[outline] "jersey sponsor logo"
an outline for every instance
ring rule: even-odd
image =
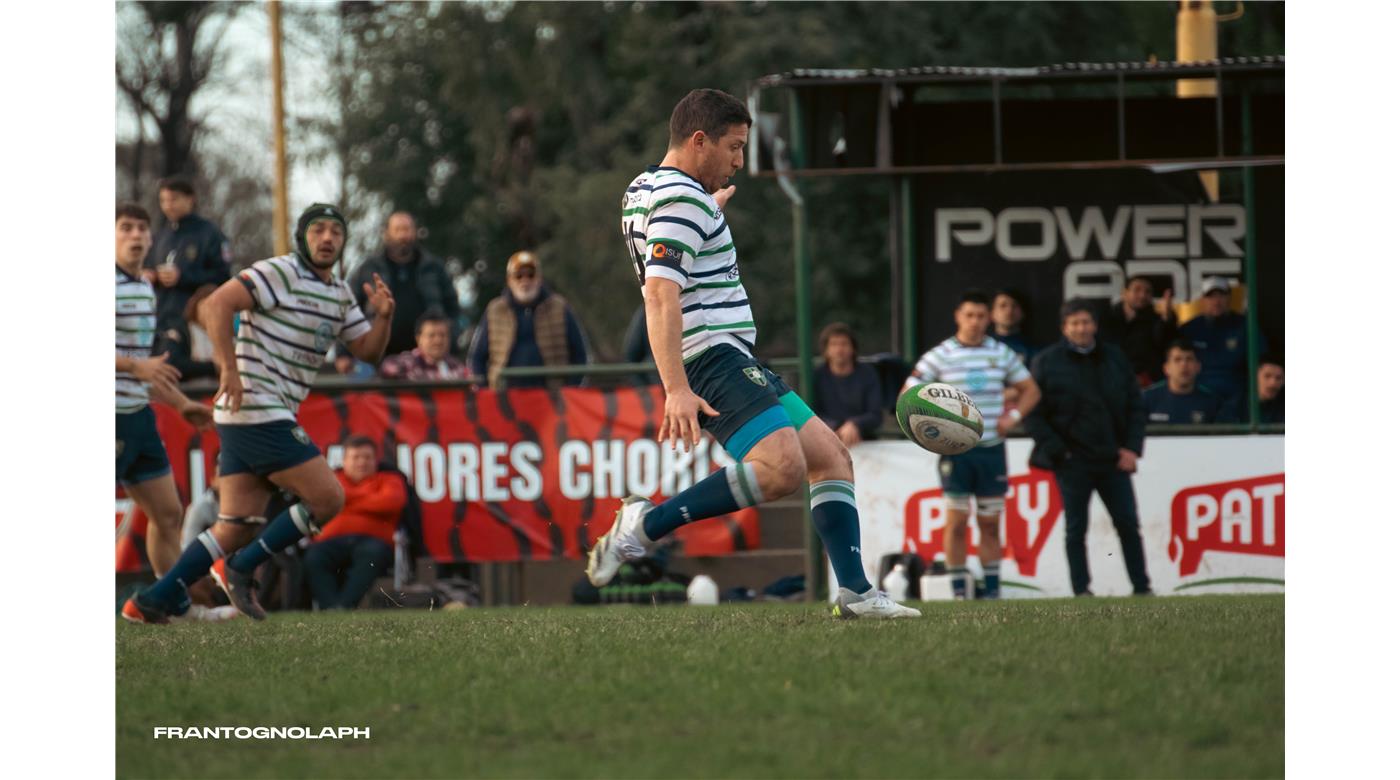
[[[652,257],[658,260],[670,260],[678,263],[682,260],[683,254],[681,250],[659,243],[653,245],[652,253]]]
[[[743,371],[746,377],[755,384],[761,387],[766,387],[768,383],[767,379],[760,367],[745,367]]]
[[[315,336],[315,346],[318,352],[322,355],[329,350],[334,340],[334,331],[330,323],[323,322],[317,325]]]
[[[1206,552],[1238,553],[1282,558],[1284,554],[1284,473],[1187,488],[1177,493],[1171,504],[1171,540],[1168,545],[1168,556],[1178,565],[1180,577],[1196,574]]]

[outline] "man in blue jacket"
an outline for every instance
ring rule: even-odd
[[[1025,426],[1035,442],[1029,463],[1053,471],[1060,491],[1066,520],[1065,541],[1073,592],[1077,596],[1092,596],[1086,548],[1089,503],[1096,491],[1108,509],[1121,543],[1123,558],[1135,595],[1151,595],[1131,476],[1144,449],[1145,413],[1139,383],[1125,354],[1117,346],[1096,341],[1097,326],[1092,305],[1084,299],[1067,300],[1061,310],[1063,340],[1041,351],[1033,361],[1031,374],[1041,391],[1041,400],[1025,418]]]
[[[156,288],[157,308],[157,354],[164,352],[159,342],[166,340],[189,342],[185,311],[192,294],[205,285],[219,286],[230,278],[231,247],[217,226],[194,211],[196,205],[195,192],[190,180],[180,175],[159,181],[159,206],[166,222],[156,235],[143,263],[143,276]]]
[[[1202,366],[1199,382],[1233,403],[1239,403],[1241,398],[1247,394],[1248,346],[1245,316],[1230,310],[1230,282],[1222,277],[1211,277],[1205,280],[1200,304],[1201,314],[1182,325],[1178,336],[1192,342]],[[1267,346],[1261,331],[1260,338],[1260,352],[1267,351]]]

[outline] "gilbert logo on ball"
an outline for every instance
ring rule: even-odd
[[[896,417],[903,432],[911,441],[932,452],[944,455],[955,455],[968,451],[980,441],[984,427],[982,414],[970,397],[956,388],[940,382],[914,385],[900,394],[896,406]]]

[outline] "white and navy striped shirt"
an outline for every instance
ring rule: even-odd
[[[976,404],[984,418],[984,431],[979,446],[990,446],[1003,441],[996,431],[996,422],[1004,412],[1004,387],[1032,378],[1030,373],[1019,356],[1007,345],[988,336],[978,345],[964,345],[954,336],[945,340],[922,355],[905,385],[905,389],[919,383],[938,382],[951,385],[968,394]]]
[[[150,358],[155,332],[156,299],[154,290],[150,283],[139,277],[132,277],[117,266],[115,292],[115,334],[116,356],[138,360]],[[122,414],[139,411],[149,404],[148,388],[143,383],[128,372],[116,371],[116,413]]]
[[[337,340],[350,342],[372,329],[344,281],[324,281],[314,274],[295,253],[258,261],[237,276],[254,298],[254,309],[240,312],[235,351],[244,391],[239,412],[230,412],[221,398],[213,406],[216,424],[252,424],[283,420],[293,420],[327,354]]]
[[[694,178],[674,167],[651,167],[631,182],[622,201],[622,230],[640,284],[650,277],[670,280],[681,286],[682,332],[682,359],[687,362],[709,347],[724,343],[733,345],[746,355],[752,355],[757,332],[748,298],[740,279],[734,242],[726,222],[715,200]]]

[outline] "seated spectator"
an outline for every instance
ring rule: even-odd
[[[843,443],[849,446],[874,437],[883,419],[880,380],[873,366],[857,363],[857,344],[853,332],[846,324],[837,322],[824,327],[819,337],[819,347],[826,363],[815,371],[812,409],[836,433]]]
[[[555,387],[581,384],[582,376],[546,378],[536,377],[505,379],[500,376],[502,368],[513,367],[573,365],[588,363],[588,349],[583,333],[566,299],[544,286],[539,258],[534,252],[520,251],[511,256],[507,265],[507,290],[489,303],[473,337],[470,352],[470,366],[473,376],[484,376],[492,389],[531,387]]]
[[[333,349],[333,359],[331,363],[334,372],[352,381],[361,381],[375,378],[376,371],[374,366],[358,359],[351,353],[345,345],[337,343]]]
[[[306,550],[303,567],[315,602],[322,609],[352,609],[357,606],[376,578],[392,574],[394,536],[400,517],[408,503],[406,484],[401,474],[378,470],[376,445],[368,437],[354,436],[345,442],[343,467],[335,473],[345,492],[345,503],[340,513],[327,523]]]
[[[449,354],[451,323],[447,317],[436,311],[430,311],[419,317],[415,327],[415,336],[417,345],[414,349],[391,356],[382,361],[379,371],[384,378],[410,380],[455,379],[467,378],[466,364]]]
[[[1259,422],[1266,424],[1284,424],[1284,372],[1282,359],[1274,356],[1265,356],[1260,359],[1257,375],[1257,387],[1260,406]],[[1243,419],[1248,419],[1246,410]]]
[[[383,248],[381,252],[364,260],[355,270],[348,284],[361,307],[365,307],[367,298],[363,291],[366,284],[373,286],[373,275],[377,273],[389,288],[395,300],[395,307],[386,354],[391,355],[410,350],[415,346],[415,323],[424,313],[435,310],[453,320],[459,315],[459,303],[456,288],[442,260],[430,253],[418,243],[419,229],[414,216],[404,211],[395,211],[388,216],[382,236]]]
[[[1169,346],[1163,370],[1166,378],[1142,391],[1148,423],[1186,424],[1198,424],[1234,421],[1228,412],[1227,400],[1195,381],[1202,370],[1191,342],[1178,339]]]
[[[1193,343],[1202,366],[1200,382],[1237,405],[1242,405],[1238,399],[1247,394],[1248,348],[1245,316],[1230,310],[1230,283],[1222,277],[1211,277],[1205,280],[1200,307],[1202,313],[1181,326],[1179,336]],[[1261,352],[1267,349],[1263,334],[1259,334],[1259,344]]]
[[[992,327],[988,335],[1008,346],[1022,358],[1023,363],[1029,365],[1037,349],[1027,341],[1022,331],[1022,325],[1025,317],[1024,308],[1018,293],[1010,290],[1000,290],[995,294],[991,311]]]
[[[1140,384],[1144,387],[1163,378],[1162,369],[1167,346],[1175,337],[1177,327],[1175,311],[1172,305],[1172,290],[1166,290],[1161,298],[1167,316],[1160,315],[1154,308],[1152,281],[1144,276],[1135,276],[1129,279],[1120,299],[1101,319],[1099,336],[1103,341],[1118,345],[1127,356]]]

